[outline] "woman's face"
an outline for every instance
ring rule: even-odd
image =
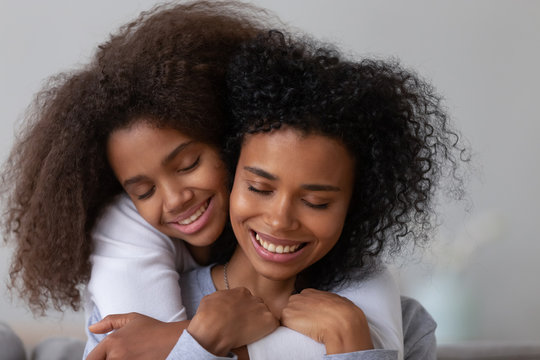
[[[197,141],[176,130],[168,128],[157,128],[142,120],[129,127],[112,132],[108,142],[108,160],[116,176],[134,203],[141,216],[155,228],[171,237],[180,238],[195,246],[205,246],[214,242],[222,232],[228,215],[228,201],[229,195],[226,182],[227,177],[226,170],[217,150],[211,146]]]
[[[342,144],[334,139],[318,135],[310,135],[304,136],[296,130],[285,128],[273,132],[250,135],[244,141],[235,176],[233,188],[230,199],[230,216],[233,229],[242,250],[258,273],[270,279],[283,280],[291,278],[326,255],[336,243],[342,231],[353,188],[354,161]]]

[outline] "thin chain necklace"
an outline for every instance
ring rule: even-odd
[[[228,280],[228,276],[227,269],[229,262],[226,262],[224,265],[223,273],[224,275],[224,281],[226,289],[226,290],[230,290],[230,288]]]

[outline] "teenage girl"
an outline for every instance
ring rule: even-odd
[[[7,212],[3,219],[7,235],[16,245],[11,271],[12,284],[39,314],[51,306],[60,310],[67,306],[78,309],[83,302],[89,314],[96,310],[101,314],[136,311],[167,321],[186,320],[178,283],[178,272],[210,260],[210,244],[219,239],[225,241],[231,233],[226,227],[228,208],[228,188],[226,172],[220,156],[227,127],[224,78],[225,64],[241,42],[251,38],[263,27],[257,10],[240,3],[195,2],[179,5],[164,5],[128,24],[99,48],[92,62],[80,70],[55,77],[37,96],[19,140],[14,147],[3,173],[3,191]],[[383,271],[369,281],[351,283],[347,289],[360,308],[363,301],[383,303],[372,312],[366,309],[377,346],[399,348],[402,338],[398,295],[392,282]],[[111,140],[131,131],[138,133],[132,142],[153,149],[138,155],[126,154],[125,162],[136,160],[141,167],[125,178],[121,165],[124,161],[114,157],[110,150]],[[153,129],[168,129],[180,133],[183,140],[168,148],[159,139],[147,138],[139,130],[146,127]],[[158,177],[148,177],[143,166],[159,158]],[[248,348],[269,348],[263,341]],[[86,283],[88,287],[82,296],[81,289]],[[248,317],[236,316],[252,324]],[[267,328],[257,338],[271,331]]]

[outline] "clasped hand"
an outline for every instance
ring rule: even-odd
[[[143,315],[134,313],[108,316],[99,322],[90,327],[90,331],[97,333],[105,333],[115,329],[88,356],[88,360],[115,359],[165,359],[176,343],[184,328],[207,350],[215,355],[224,356],[231,351],[258,340],[272,332],[281,324],[324,344],[328,354],[342,353],[373,348],[366,319],[363,311],[347,299],[336,294],[312,289],[307,289],[298,294],[291,296],[287,305],[282,310],[281,319],[277,319],[270,311],[261,298],[254,296],[245,288],[217,291],[203,298],[195,315],[191,321],[165,323]]]

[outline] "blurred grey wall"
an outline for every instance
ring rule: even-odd
[[[353,56],[399,57],[404,66],[413,68],[434,84],[441,93],[456,125],[472,145],[474,169],[469,186],[469,204],[455,205],[441,199],[440,232],[434,235],[433,246],[422,259],[414,258],[413,264],[396,267],[404,292],[423,301],[439,322],[439,337],[442,343],[466,339],[524,341],[540,340],[540,284],[538,280],[540,247],[536,226],[539,219],[540,149],[538,138],[540,131],[538,108],[540,101],[540,2],[532,0],[466,0],[438,1],[336,0],[258,0],[253,2],[274,12],[286,23],[339,46]],[[5,160],[13,141],[15,129],[27,105],[48,76],[75,68],[87,62],[97,44],[102,42],[121,25],[157,2],[149,0],[83,1],[61,0],[19,2],[2,0],[0,4],[0,157]],[[82,314],[52,314],[47,318],[35,320],[20,301],[12,301],[5,288],[10,250],[3,245],[0,251],[0,320],[8,322],[31,343],[53,334],[67,334],[84,337]],[[399,262],[408,263],[412,259],[405,255]]]

